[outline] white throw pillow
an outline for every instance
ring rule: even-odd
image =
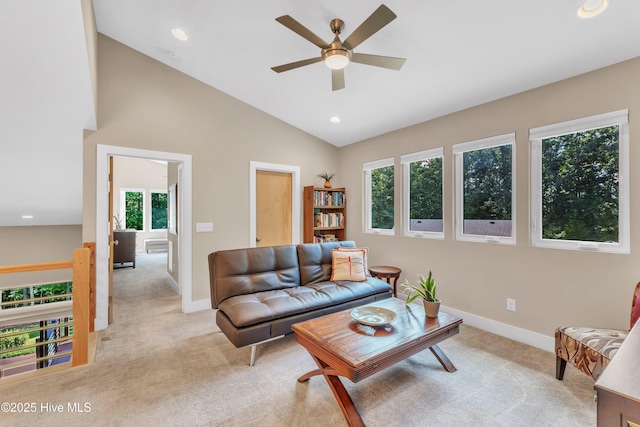
[[[366,281],[366,276],[364,266],[364,250],[354,251],[342,251],[333,249],[331,252],[332,258],[332,270],[331,281],[345,280],[354,281]]]

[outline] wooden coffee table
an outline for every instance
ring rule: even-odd
[[[455,372],[456,368],[436,344],[457,334],[463,319],[441,312],[438,318],[427,318],[422,305],[411,304],[407,307],[403,299],[391,298],[366,305],[386,308],[394,311],[397,315],[397,319],[385,327],[366,327],[352,319],[350,309],[291,325],[299,343],[307,349],[319,368],[299,377],[298,382],[304,382],[317,375],[322,375],[329,385],[347,421],[350,426],[365,426],[362,419],[339,377],[344,376],[353,382],[357,382],[428,348],[448,372]]]

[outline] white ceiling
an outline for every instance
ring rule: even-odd
[[[342,146],[618,62],[640,55],[640,2],[636,0],[610,0],[610,6],[601,16],[588,20],[577,18],[577,10],[584,0],[491,0],[422,1],[388,0],[384,3],[399,16],[353,51],[408,58],[399,72],[353,63],[345,69],[346,89],[332,93],[330,71],[322,62],[278,74],[271,67],[320,55],[320,49],[276,21],[276,17],[288,14],[326,41],[331,42],[330,19],[339,18],[346,22],[343,35],[347,36],[381,4],[380,0],[343,1],[339,0],[220,1],[216,0],[94,0],[98,31],[108,36],[332,144]],[[188,42],[181,42],[170,36],[171,27],[180,27],[190,36]],[[343,120],[338,126],[328,121],[334,114]],[[168,51],[175,55],[174,61],[167,56]]]
[[[622,61],[640,56],[640,2],[636,0],[611,0],[605,13],[588,21],[576,17],[582,0],[499,0],[413,1],[389,0],[384,3],[399,17],[356,48],[355,52],[408,58],[400,72],[353,63],[345,69],[346,88],[332,93],[329,68],[320,63],[277,74],[270,67],[320,55],[318,48],[274,20],[287,13],[327,42],[332,40],[328,22],[335,17],[345,21],[343,40],[379,6],[381,1],[253,0],[93,0],[98,31],[110,37],[334,145],[342,146]],[[50,223],[81,223],[81,158],[82,130],[95,124],[79,0],[3,0],[0,4],[1,46],[5,59],[0,70],[0,166],[4,196],[0,209],[0,225],[22,225],[10,218],[46,207],[58,213],[39,214],[52,219]],[[170,36],[171,27],[181,27],[190,37],[183,43]],[[334,114],[343,120],[338,125],[328,122]]]
[[[82,220],[82,151],[83,129],[95,129],[96,120],[90,79],[89,66],[80,1],[20,0],[1,0],[0,5],[0,50],[4,56],[0,68],[0,186],[2,193],[0,200],[0,226],[80,224]],[[32,215],[34,219],[23,219],[21,215]]]

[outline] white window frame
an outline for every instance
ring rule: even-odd
[[[444,176],[441,177],[441,188],[443,204],[441,207],[442,211],[443,229],[441,232],[418,231],[414,231],[410,229],[411,222],[410,217],[410,191],[411,187],[410,164],[414,162],[437,158],[441,158],[444,166],[444,147],[432,149],[403,155],[400,158],[402,168],[403,180],[403,209],[402,213],[403,223],[403,236],[438,239],[444,239],[444,187],[443,182]]]
[[[152,212],[153,207],[152,202],[152,195],[157,193],[158,194],[167,194],[167,210],[169,209],[168,190],[166,189],[150,189],[148,197],[149,198],[148,203],[149,208],[148,211],[148,222],[147,222],[149,226],[148,231],[166,231],[168,228],[169,215],[167,213],[167,227],[159,229],[153,229]]]
[[[120,187],[120,214],[123,219],[125,229],[127,229],[126,224],[126,192],[141,192],[143,201],[143,230],[135,230],[143,232],[146,231],[148,227],[147,216],[148,206],[147,195],[147,191],[142,188],[128,188]]]
[[[453,145],[453,151],[455,167],[455,240],[515,245],[516,241],[516,145],[515,132],[505,134],[471,141]],[[496,147],[506,145],[511,145],[511,180],[512,184],[511,193],[511,237],[501,236],[464,234],[464,196],[463,155],[467,152]]]
[[[531,147],[531,222],[530,226],[532,246],[539,247],[574,250],[582,250],[630,254],[630,222],[629,199],[629,144],[628,109],[612,112],[530,129],[529,136]],[[619,125],[619,139],[618,143],[619,161],[618,181],[619,185],[618,227],[619,238],[617,243],[591,242],[571,240],[542,239],[542,140],[550,137],[607,127]]]
[[[386,235],[395,235],[395,196],[394,199],[394,227],[391,229],[372,228],[372,223],[371,208],[372,210],[371,177],[371,171],[377,169],[390,166],[394,166],[394,192],[395,190],[395,171],[396,173],[394,157],[391,157],[375,161],[369,162],[363,164],[363,176],[364,174],[363,185],[364,206],[363,213],[363,233]]]

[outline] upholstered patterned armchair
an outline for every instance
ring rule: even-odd
[[[555,332],[556,374],[557,379],[562,380],[564,375],[567,361],[586,374],[597,380],[617,351],[628,334],[627,330],[603,329],[584,327],[558,327]],[[640,281],[636,286],[634,291],[631,310],[630,329],[634,326],[640,315]]]

